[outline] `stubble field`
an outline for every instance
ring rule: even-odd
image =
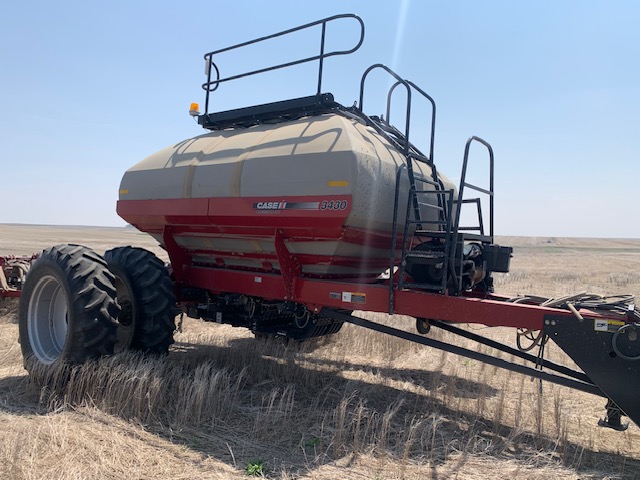
[[[41,388],[32,383],[23,369],[17,330],[17,301],[0,302],[0,478],[14,479],[207,479],[246,478],[252,472],[279,479],[373,479],[428,478],[491,479],[512,478],[531,479],[640,478],[640,428],[632,424],[624,434],[595,426],[604,411],[602,398],[537,381],[476,362],[347,325],[336,336],[297,346],[255,340],[248,331],[186,319],[167,358],[156,359],[124,354],[76,367],[68,384]],[[515,246],[511,272],[496,279],[498,293],[556,296],[583,291],[601,294],[631,293],[640,296],[640,240],[624,240],[502,237],[498,243]],[[0,225],[0,255],[33,253],[56,243],[81,243],[101,252],[116,245],[137,245],[164,255],[151,238],[132,229]],[[514,346],[514,331],[471,324],[465,327]],[[377,321],[412,330],[413,318],[367,315]],[[548,345],[547,357],[568,365],[572,362],[553,344]],[[446,332],[433,332],[436,338],[452,339]]]

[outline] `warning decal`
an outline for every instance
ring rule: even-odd
[[[366,294],[362,293],[348,292],[342,292],[342,300],[343,302],[363,304],[366,303]]]
[[[594,330],[602,332],[614,332],[618,330],[622,326],[626,323],[618,320],[596,319],[594,321]]]
[[[608,324],[607,320],[601,320],[598,319],[594,320],[594,330],[597,331],[608,331]]]

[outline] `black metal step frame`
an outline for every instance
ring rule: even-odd
[[[439,220],[410,219],[410,208],[406,209],[403,237],[403,245],[397,289],[411,288],[425,289],[442,293],[446,291],[450,257],[451,237],[451,213],[453,209],[453,190],[442,190],[438,183],[422,178],[421,181],[432,186],[434,190],[417,190],[412,187],[410,191],[410,198],[446,195],[447,200],[444,207],[424,202],[419,202],[420,206],[437,210],[439,214]],[[424,251],[411,249],[416,238],[429,239],[438,238],[441,233],[444,238],[441,259],[443,263],[443,272],[441,284],[405,283],[405,274],[408,258],[422,258]],[[417,228],[412,231],[412,225]],[[424,228],[428,225],[433,228]]]
[[[453,267],[451,273],[457,286],[457,292],[463,291],[463,275],[464,247],[467,242],[471,241],[486,244],[493,244],[494,240],[494,154],[491,145],[481,137],[473,136],[466,141],[457,200],[455,202],[455,221],[452,236],[455,241],[455,247],[451,251],[451,263]],[[469,160],[470,148],[474,142],[479,143],[487,149],[489,156],[489,190],[485,189],[466,181]],[[465,189],[469,189],[489,196],[489,235],[485,235],[485,231],[480,198],[464,199]],[[477,207],[478,226],[460,226],[462,205],[475,203]],[[469,233],[477,230],[477,234]]]

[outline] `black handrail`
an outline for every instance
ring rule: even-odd
[[[354,14],[339,14],[273,34],[227,47],[204,54],[207,80],[201,87],[206,91],[205,106],[205,113],[208,113],[210,92],[215,91],[221,83],[257,74],[318,60],[319,64],[318,76],[317,95],[321,94],[321,88],[324,59],[333,56],[350,54],[359,49],[364,40],[365,27],[364,23],[360,17]],[[317,24],[322,26],[320,45],[320,54],[313,56],[280,64],[222,78],[220,78],[220,70],[213,60],[214,55],[254,44],[316,26]],[[337,50],[325,53],[325,45],[326,23],[343,18],[351,18],[356,20],[360,25],[360,36],[356,45],[350,49],[346,50]],[[215,78],[212,80],[212,70],[215,70]]]
[[[388,67],[383,64],[378,63],[371,66],[364,72],[361,78],[360,87],[359,105],[358,107],[361,112],[364,112],[363,106],[364,96],[364,87],[366,78],[371,71],[378,68],[382,69],[395,78],[398,84],[404,85],[407,91],[407,103],[405,133],[404,155],[408,157],[410,149],[409,135],[411,110],[411,85]]]
[[[439,182],[439,178],[435,164],[434,155],[435,133],[436,111],[436,104],[433,98],[413,82],[409,80],[405,80],[410,86],[430,102],[431,106],[431,121],[429,151],[427,162],[431,166],[432,176],[433,180]],[[386,113],[387,117],[386,121],[390,124],[391,106],[391,102],[393,93],[400,82],[396,82],[388,91],[387,100],[387,108]],[[444,196],[438,196],[438,202],[442,207],[444,204]],[[425,161],[416,155],[413,157],[420,161]],[[441,216],[441,220],[445,220],[445,216]],[[445,215],[444,210],[440,215]],[[440,188],[444,188],[442,184],[440,184]]]
[[[414,173],[410,154],[411,150],[411,145],[409,139],[411,111],[411,87],[408,82],[403,79],[387,66],[378,63],[371,66],[364,72],[361,78],[360,86],[359,107],[360,112],[364,112],[363,106],[364,100],[364,90],[366,78],[370,72],[376,69],[382,69],[394,78],[399,83],[405,86],[407,93],[407,100],[406,119],[404,141],[402,148],[407,164],[408,173],[411,187],[415,187]],[[420,219],[421,214],[417,199],[413,197],[413,205],[416,219]]]
[[[458,196],[459,200],[456,206],[456,217],[454,233],[454,238],[456,237],[459,230],[460,214],[463,201],[463,195],[465,187],[481,192],[489,196],[489,235],[493,241],[494,233],[494,155],[493,150],[490,144],[481,138],[476,136],[471,136],[467,141],[465,146],[464,157]],[[487,147],[489,155],[489,189],[487,190],[466,182],[466,176],[470,145],[475,141]]]
[[[413,82],[409,80],[405,80],[407,84],[408,84],[430,102],[432,107],[430,139],[429,156],[429,161],[432,165],[434,162],[434,150],[435,132],[436,110],[436,104],[434,99]],[[391,123],[390,117],[391,109],[391,103],[392,95],[396,88],[402,82],[398,81],[390,88],[387,97],[387,102],[386,119],[387,123]]]

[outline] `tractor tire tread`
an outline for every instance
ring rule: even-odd
[[[126,246],[113,248],[105,253],[105,258],[111,269],[128,276],[131,285],[136,291],[131,293],[139,300],[138,308],[140,309],[141,321],[134,335],[130,348],[148,353],[166,354],[170,346],[174,341],[173,336],[175,329],[176,300],[172,282],[167,269],[164,264],[156,255],[149,251],[138,247]]]
[[[30,297],[33,293],[33,289],[43,275],[55,275],[64,290],[71,294],[67,299],[67,307],[69,311],[69,329],[63,350],[53,363],[81,363],[87,360],[105,355],[112,354],[116,338],[116,319],[119,309],[115,301],[115,289],[113,285],[113,275],[109,272],[105,260],[88,248],[74,244],[62,244],[45,249],[32,265],[24,285],[19,310],[19,323],[21,343],[26,368],[37,364],[29,341],[24,341],[28,336],[27,317]]]

